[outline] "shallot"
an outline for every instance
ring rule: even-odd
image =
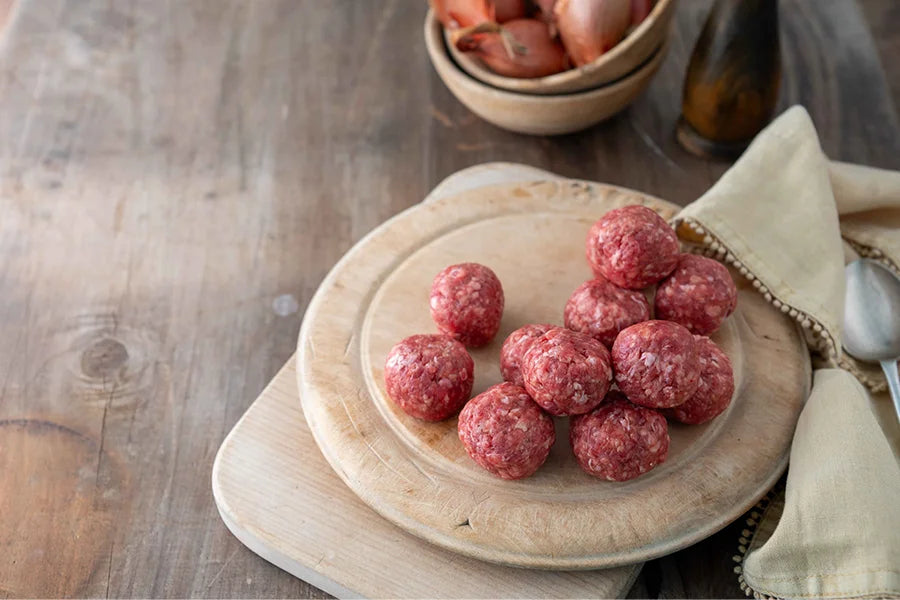
[[[455,41],[456,46],[460,51],[473,53],[485,63],[491,70],[500,75],[519,78],[532,78],[543,77],[569,69],[569,62],[564,49],[560,43],[552,38],[547,24],[535,19],[516,19],[505,23],[502,27],[483,24],[466,32],[460,32]],[[509,44],[508,38],[513,39],[513,45]]]
[[[470,27],[487,22],[503,23],[510,20],[526,17],[528,10],[525,0],[429,0],[440,21],[447,29],[456,29]]]
[[[532,0],[534,7],[535,7],[536,17],[548,22],[553,20],[553,11],[556,0]]]
[[[631,0],[557,0],[554,7],[554,13],[557,28],[568,55],[577,67],[588,64],[616,45],[623,37],[631,22],[632,14]]]
[[[554,7],[556,0],[532,0],[536,9],[535,17],[548,24],[551,36],[553,37],[557,37],[557,33],[554,14]]]
[[[496,20],[500,24],[515,19],[525,18],[527,14],[526,0],[492,0],[495,12]]]
[[[486,22],[492,22],[496,21],[495,4],[490,0],[429,0],[440,22],[448,29],[454,29],[470,27]]]
[[[654,5],[654,0],[631,0],[631,26],[638,26],[650,13]]]

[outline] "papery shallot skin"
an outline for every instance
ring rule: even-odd
[[[547,24],[551,37],[558,38],[558,30],[556,26],[556,19],[554,13],[554,7],[557,0],[533,0],[536,10],[533,17]],[[568,60],[571,64],[571,59]]]
[[[504,479],[518,479],[532,475],[545,461],[555,440],[555,431],[552,419],[533,401],[522,387],[506,382],[491,387],[468,402],[460,414],[458,424],[458,434],[469,456],[479,465],[493,474]]]
[[[650,319],[650,307],[646,298],[641,292],[625,289],[617,286],[602,277],[598,277],[583,284],[572,293],[564,309],[564,321],[567,328],[589,334],[603,343],[609,349],[619,332],[627,327],[636,323]]]
[[[674,270],[679,260],[679,244],[674,229],[652,210],[641,205],[630,205],[609,211],[591,227],[586,242],[586,253],[588,261],[595,274],[599,274],[618,286],[630,289],[642,289],[661,280]]]
[[[477,263],[463,263],[448,266],[435,277],[430,292],[430,309],[432,318],[441,332],[454,338],[471,347],[480,347],[490,343],[499,329],[504,306],[504,295],[500,280],[490,268]]]
[[[594,61],[621,41],[631,23],[632,11],[630,0],[557,0],[554,6],[555,23],[564,46],[572,62],[577,66],[583,66]]]
[[[524,355],[535,341],[548,331],[556,326],[548,324],[528,324],[512,332],[503,343],[500,352],[500,366],[501,374],[504,380],[524,387],[524,381],[521,371],[521,367]]]
[[[666,460],[670,441],[666,419],[656,411],[632,404],[619,392],[614,391],[609,394],[608,401],[589,413],[573,417],[570,422],[570,443],[580,467],[590,475],[603,479],[620,482],[633,479],[649,471]]]
[[[726,410],[730,403],[734,394],[735,386],[732,364],[729,358],[709,337],[694,335],[700,369],[698,388],[688,400],[676,407],[662,411],[665,416],[682,423],[694,425],[708,422]]]
[[[554,328],[536,340],[525,354],[522,365],[524,387],[535,401],[550,414],[558,416],[582,414],[591,410],[602,402],[611,384],[612,372],[609,352],[603,344],[589,335],[561,328]]]
[[[536,19],[515,19],[502,24],[502,32],[477,33],[473,32],[463,35],[456,40],[456,47],[461,51],[474,54],[492,71],[505,77],[522,78],[536,78],[548,76],[567,70],[570,66],[569,60],[562,45],[551,37],[550,30],[547,24]],[[503,39],[504,35],[514,40],[512,54]]]
[[[534,3],[537,9],[538,14],[543,18],[552,18],[553,13],[556,0],[534,0]]]
[[[388,354],[385,365],[384,377],[387,394],[402,410],[413,417],[429,421],[440,421],[457,413],[470,397],[474,379],[474,361],[461,343],[448,336],[439,334],[412,335],[396,344]]]
[[[717,330],[728,316],[735,310],[737,302],[737,288],[727,268],[720,263],[710,258],[689,254],[682,254],[674,271],[661,282],[657,289],[655,297],[655,313],[657,318],[674,321],[684,326],[694,334],[707,335]]]
[[[671,408],[688,400],[699,387],[700,365],[693,335],[684,326],[668,321],[652,320],[633,325],[620,332],[613,345],[611,354],[617,386],[633,403],[650,408]]]

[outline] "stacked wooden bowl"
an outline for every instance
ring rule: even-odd
[[[520,79],[501,76],[492,72],[477,59],[458,51],[445,37],[444,28],[431,10],[426,17],[424,32],[429,56],[440,78],[461,102],[480,117],[502,128],[521,133],[537,135],[551,135],[569,133],[587,128],[612,116],[627,107],[647,86],[660,65],[666,53],[671,20],[677,0],[658,0],[650,15],[614,48],[587,65],[542,78]]]

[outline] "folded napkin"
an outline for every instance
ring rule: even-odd
[[[850,598],[900,596],[900,432],[882,376],[876,369],[861,365],[843,353],[840,346],[845,260],[862,255],[880,260],[897,274],[900,263],[900,173],[828,161],[822,151],[813,125],[805,109],[794,106],[773,122],[705,195],[681,211],[674,222],[680,237],[695,249],[732,265],[777,308],[799,322],[817,366],[811,395],[800,417],[792,445],[785,491],[774,494],[751,518],[739,542],[737,573],[748,596],[786,598]]]

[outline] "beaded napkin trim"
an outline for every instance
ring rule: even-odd
[[[837,343],[825,327],[814,317],[789,305],[772,294],[769,288],[752,273],[741,260],[736,257],[724,242],[693,218],[680,216],[675,219],[676,230],[682,224],[689,228],[694,235],[702,241],[698,243],[682,240],[688,247],[689,251],[715,259],[730,265],[749,281],[765,300],[798,323],[811,350],[821,359],[823,366],[832,367],[836,366],[848,371],[858,378],[861,383],[875,393],[887,391],[886,381],[869,375],[839,349]],[[899,275],[897,266],[878,249],[869,247],[847,240],[850,245],[862,256],[877,260]]]
[[[675,221],[676,231],[681,223],[687,226],[701,242],[697,243],[682,240],[689,251],[715,259],[730,265],[734,268],[772,305],[795,320],[803,329],[807,343],[820,354],[833,361],[836,344],[825,328],[813,317],[786,304],[774,296],[768,288],[729,249],[721,240],[691,217],[677,217]],[[742,530],[738,543],[737,553],[732,558],[735,563],[734,572],[737,576],[740,588],[747,596],[762,600],[782,600],[775,597],[763,594],[750,587],[743,577],[743,563],[749,548],[764,514],[777,492],[773,487],[754,507],[745,522],[748,528]]]
[[[900,267],[888,256],[883,253],[880,249],[860,243],[847,237],[842,237],[843,240],[850,245],[857,254],[864,258],[875,260],[883,265],[896,275],[900,277]]]
[[[834,339],[818,320],[812,316],[789,305],[773,295],[768,287],[753,274],[740,259],[735,256],[724,242],[691,217],[677,217],[676,225],[683,224],[690,228],[702,241],[701,245],[687,242],[695,253],[701,254],[729,264],[741,273],[764,298],[768,302],[785,314],[791,317],[802,327],[809,346],[830,364],[835,364],[835,356],[837,352],[837,346]]]
[[[745,522],[747,528],[742,530],[741,535],[738,540],[738,552],[731,558],[736,564],[733,571],[738,577],[739,586],[746,596],[762,600],[780,600],[779,598],[761,593],[751,588],[744,578],[743,571],[743,564],[747,553],[757,533],[760,524],[771,503],[779,491],[783,491],[783,484],[778,484],[770,491],[754,506]]]

